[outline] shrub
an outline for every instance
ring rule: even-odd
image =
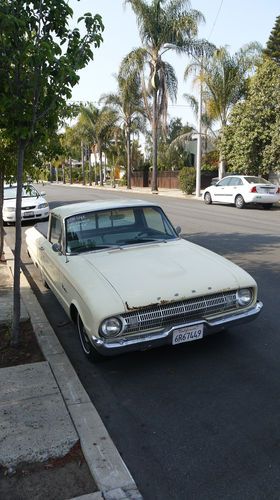
[[[196,171],[194,167],[185,167],[180,170],[179,175],[179,182],[181,190],[187,194],[192,194],[195,189],[196,183]]]

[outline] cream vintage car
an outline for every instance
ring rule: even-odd
[[[83,352],[90,358],[146,349],[166,344],[172,346],[199,339],[228,327],[251,321],[258,315],[263,306],[257,297],[257,284],[249,274],[230,261],[202,247],[189,242],[179,236],[179,229],[176,230],[158,205],[141,201],[119,200],[76,203],[57,207],[51,211],[47,234],[42,231],[43,223],[26,230],[27,250],[35,265],[39,267],[43,279],[56,296],[68,315],[76,324]]]

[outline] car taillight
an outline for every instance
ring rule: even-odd
[[[250,192],[254,193],[258,191],[257,190],[256,186],[253,186],[250,191]]]

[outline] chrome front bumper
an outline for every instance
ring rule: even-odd
[[[249,322],[255,319],[260,312],[263,306],[263,302],[259,301],[254,306],[244,311],[233,312],[227,313],[217,318],[210,320],[200,320],[179,324],[160,331],[161,332],[152,332],[148,331],[142,332],[137,335],[132,335],[125,337],[115,338],[109,340],[94,336],[91,336],[91,341],[95,349],[101,354],[107,356],[111,356],[131,351],[145,350],[164,345],[172,345],[172,336],[175,329],[193,326],[200,324],[204,324],[204,336],[206,336],[217,332],[229,327]]]

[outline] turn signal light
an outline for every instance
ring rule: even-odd
[[[254,193],[258,191],[257,190],[256,186],[253,186],[250,191],[250,192]]]

